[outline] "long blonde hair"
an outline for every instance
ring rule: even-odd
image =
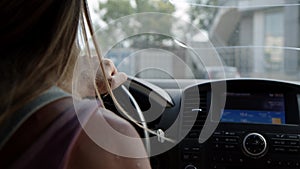
[[[0,33],[1,72],[0,97],[0,108],[1,112],[0,117],[0,122],[6,119],[13,113],[42,92],[52,86],[57,84],[60,78],[63,77],[70,64],[71,60],[76,54],[75,42],[79,20],[79,15],[81,10],[82,0],[49,0],[45,1],[37,0],[0,0],[0,16],[1,20]]]

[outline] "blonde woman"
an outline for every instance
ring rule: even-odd
[[[117,168],[151,168],[142,142],[138,141],[131,150],[145,158],[138,158],[128,157],[113,153],[97,144],[84,130],[76,115],[71,92],[72,71],[78,54],[77,39],[78,28],[83,25],[88,25],[87,29],[83,27],[84,33],[93,32],[89,18],[86,0],[0,0],[0,12],[1,24],[0,28],[1,80],[0,90],[1,96],[0,109],[1,107],[0,122],[0,168],[26,168],[30,169],[83,168],[89,169],[98,168],[112,169]],[[86,126],[93,120],[98,128],[106,127],[100,122],[105,120],[118,132],[131,137],[138,137],[137,132],[128,122],[118,117],[111,112],[102,108],[100,112],[90,100],[78,100],[77,113],[86,120]],[[92,87],[83,88],[81,94],[86,96],[110,92],[110,88],[115,88],[126,80],[126,75],[118,72],[110,60],[102,60],[101,56],[97,56],[101,64],[96,77],[97,81],[93,80],[88,81]],[[122,150],[127,147],[132,147],[129,142],[111,139],[111,133],[98,133],[99,137],[107,139],[115,150]]]

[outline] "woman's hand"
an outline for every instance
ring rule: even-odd
[[[94,79],[96,80],[96,84],[100,93],[100,94],[104,94],[108,93],[105,83],[105,80],[108,80],[111,89],[114,89],[118,87],[127,80],[127,76],[126,74],[122,72],[118,72],[118,71],[113,62],[109,59],[103,59],[103,63],[106,77],[107,79],[104,78],[99,62],[97,57],[93,57],[90,61],[90,63],[87,57],[88,56],[84,56],[79,58],[78,67],[82,69],[79,74],[78,83],[77,94],[82,98],[88,97],[92,97],[96,96],[96,93],[94,85]],[[96,75],[94,74],[96,71]]]
[[[118,87],[127,80],[127,76],[126,74],[122,72],[118,72],[118,71],[113,62],[109,59],[105,59],[107,58],[103,59],[103,63],[106,77],[110,85],[111,89],[114,89]],[[108,92],[105,84],[105,80],[102,73],[101,69],[99,68],[96,75],[96,82],[98,89],[101,94],[104,94]]]

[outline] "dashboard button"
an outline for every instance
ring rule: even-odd
[[[239,158],[239,163],[244,163],[246,161],[242,158]]]
[[[225,169],[225,166],[221,165],[214,165],[213,164],[212,169]]]
[[[199,133],[197,132],[190,132],[188,136],[190,138],[198,138],[199,137]]]
[[[294,147],[296,148],[289,147],[291,148],[287,148],[287,152],[292,153],[299,153],[300,152],[299,148]]]
[[[225,144],[224,147],[226,150],[236,150],[237,148],[237,146],[233,144]]]
[[[278,139],[282,139],[286,138],[286,135],[284,134],[268,134],[271,138]]]
[[[278,161],[276,162],[277,166],[282,166],[283,164],[283,162],[282,161]]]
[[[288,145],[293,146],[298,146],[299,145],[299,141],[290,141],[289,140]]]
[[[267,160],[266,161],[267,166],[268,165],[272,165],[272,161],[273,160],[269,159]]]
[[[192,147],[192,151],[195,151],[199,152],[200,151],[200,147]]]
[[[273,148],[274,152],[286,152],[286,148],[282,147],[275,147]]]
[[[273,139],[272,142],[274,145],[286,145],[287,143],[287,141],[278,139]]]
[[[287,161],[286,164],[286,166],[291,167],[292,166],[292,162],[291,161]]]
[[[221,142],[221,137],[213,137],[212,140],[214,143],[218,143]]]
[[[223,147],[219,144],[215,144],[212,146],[216,149],[221,149]]]
[[[224,139],[226,143],[238,143],[239,140],[238,137],[227,137]]]
[[[296,167],[300,167],[300,162],[295,162],[294,166]]]
[[[195,160],[199,160],[200,158],[200,156],[195,154],[193,156],[192,154],[192,159]]]
[[[295,134],[288,134],[286,137],[286,138],[291,139],[299,139],[299,136]]]
[[[235,136],[237,134],[234,132],[225,132],[224,134],[228,136]]]
[[[183,154],[183,160],[189,160],[191,158],[191,154]]]
[[[214,135],[222,135],[223,132],[221,131],[216,131],[215,130]]]
[[[183,150],[188,152],[189,150],[190,152],[190,148],[188,147],[183,147]]]

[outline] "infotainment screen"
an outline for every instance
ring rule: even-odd
[[[221,122],[245,123],[273,124],[286,124],[285,112],[284,95],[281,93],[227,93],[226,105],[222,115]]]

